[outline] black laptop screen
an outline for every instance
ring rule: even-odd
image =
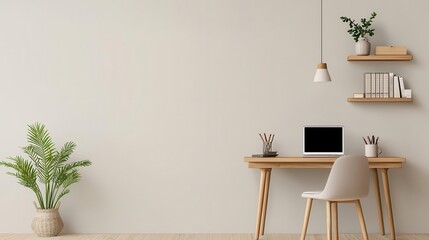
[[[343,152],[343,127],[304,127],[304,152],[309,153],[339,153]]]

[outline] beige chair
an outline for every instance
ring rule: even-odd
[[[368,240],[368,237],[365,223],[360,201],[360,198],[367,196],[369,188],[369,170],[368,159],[363,156],[356,156],[350,155],[346,156],[343,156],[335,160],[323,191],[315,192],[304,192],[301,196],[307,198],[307,202],[303,226],[301,234],[301,240],[305,240],[313,199],[326,200],[327,224],[327,240],[332,240],[332,224],[334,228],[334,239],[337,240],[339,236],[338,233],[338,220],[337,203],[345,203],[350,202],[355,204],[356,209],[360,224],[364,240]]]

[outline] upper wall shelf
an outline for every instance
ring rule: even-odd
[[[349,55],[347,59],[349,61],[410,61],[414,58],[413,57],[412,55],[375,55],[363,56]]]

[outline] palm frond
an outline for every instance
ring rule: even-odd
[[[36,123],[32,125],[28,125],[29,129],[28,130],[28,138],[27,138],[30,144],[41,148],[42,159],[45,159],[52,155],[55,150],[54,144],[50,136],[48,131],[46,130],[44,125],[39,123]]]
[[[69,160],[70,155],[73,153],[76,147],[76,145],[75,143],[70,141],[70,142],[65,143],[63,147],[61,149],[58,156],[59,156],[58,162],[61,163],[63,163]]]
[[[74,169],[78,167],[86,167],[91,165],[92,164],[91,161],[87,160],[81,160],[83,161],[78,161],[70,163],[64,165],[64,169],[65,168],[69,170]]]
[[[77,182],[81,179],[81,175],[79,173],[76,169],[73,169],[68,175],[66,179],[63,184],[64,189],[66,189],[72,185],[73,184]]]
[[[36,168],[34,167],[32,162],[25,160],[21,156],[11,157],[7,159],[14,161],[13,163],[5,162],[0,162],[0,165],[13,169],[16,172],[8,172],[8,174],[14,176],[18,179],[18,183],[24,186],[31,189],[35,193],[38,200],[40,206],[43,206],[43,200],[41,197],[41,192],[36,182],[37,178]]]
[[[36,183],[36,171],[33,166],[31,162],[25,160],[21,157],[19,156],[17,156],[15,157],[8,158],[13,161],[13,163],[1,162],[0,164],[13,169],[16,171],[14,172],[8,172],[8,174],[16,176],[18,179],[20,184],[24,186],[29,188],[33,187]]]
[[[67,177],[72,174],[73,171],[78,167],[84,167],[92,165],[90,164],[92,163],[88,160],[81,160],[83,161],[71,162],[73,163],[68,163],[60,167],[58,167],[56,173],[55,172],[56,185],[59,187],[64,185],[65,181],[67,181]]]
[[[45,184],[47,179],[50,177],[46,175],[45,167],[43,159],[41,159],[40,148],[37,147],[33,145],[31,145],[22,148],[24,152],[25,153],[26,153],[33,162],[36,168],[37,175],[40,183]]]
[[[42,160],[39,163],[41,166],[38,171],[39,181],[47,186],[44,187],[49,188],[49,183],[52,179],[55,168],[55,161],[54,157],[55,153],[55,147],[53,142],[50,136],[48,131],[46,130],[44,125],[39,123],[34,124],[29,126],[28,133],[28,140],[30,144],[30,149],[33,150],[33,154],[37,155],[40,160]]]

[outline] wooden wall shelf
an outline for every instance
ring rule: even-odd
[[[347,58],[348,61],[409,61],[413,60],[413,56],[411,55],[375,55],[363,56],[349,55]]]
[[[413,98],[348,98],[347,101],[350,102],[413,102]]]

